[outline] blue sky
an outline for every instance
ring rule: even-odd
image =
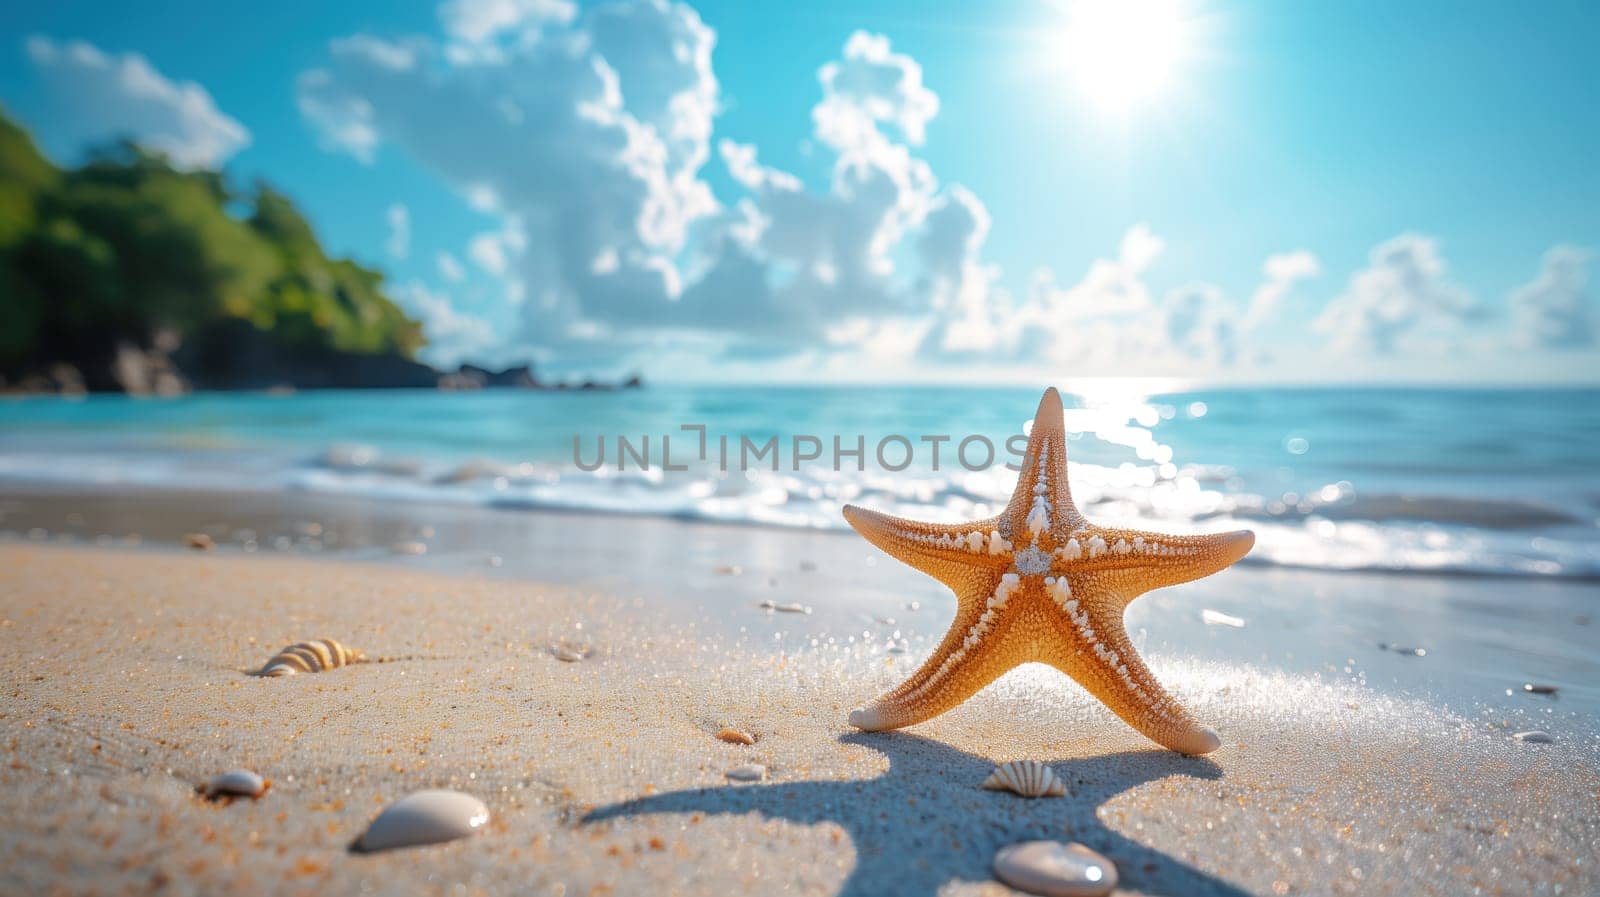
[[[1283,4],[1152,0],[1114,66],[1149,50],[1148,21],[1177,21],[1176,56],[1111,75],[1170,68],[1163,86],[1110,108],[1072,40],[1094,20],[1083,3],[820,3],[790,8],[740,2],[569,8],[562,0],[453,0],[437,4],[346,3],[308,9],[245,3],[66,3],[0,12],[12,45],[0,50],[0,99],[63,161],[114,127],[223,165],[243,183],[264,176],[296,197],[330,246],[387,270],[396,294],[434,329],[439,360],[532,358],[581,371],[635,366],[660,377],[1025,379],[1041,372],[1285,380],[1595,379],[1592,253],[1600,247],[1600,80],[1592,75],[1600,12],[1584,4]],[[136,53],[172,91],[152,97],[124,56]]]

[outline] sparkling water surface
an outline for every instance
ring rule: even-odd
[[[838,507],[849,501],[928,520],[982,517],[1003,504],[1015,480],[1006,440],[1023,432],[1039,397],[1032,388],[655,386],[626,392],[430,391],[307,392],[288,395],[226,393],[153,400],[108,396],[0,400],[0,479],[49,484],[290,491],[515,508],[576,508],[797,527],[844,528]],[[1087,516],[1178,532],[1250,527],[1261,536],[1251,562],[1318,568],[1406,570],[1586,579],[1600,575],[1600,389],[1217,388],[1167,392],[1135,381],[1108,381],[1065,392],[1074,495]],[[619,435],[638,451],[648,436],[650,468],[617,470]],[[770,454],[739,468],[741,437],[758,447],[777,436],[777,471]],[[575,463],[574,438],[587,465],[605,445],[605,467],[589,473]],[[987,458],[986,443],[974,439],[959,458],[956,447],[976,435],[995,447],[995,464],[975,471]],[[661,470],[662,436],[671,437],[671,461],[687,471]],[[846,454],[834,470],[834,438],[844,449],[865,448],[863,459]],[[795,439],[822,457],[795,465]],[[705,427],[708,457],[699,460],[699,434],[684,425]],[[718,463],[726,436],[729,470]]]

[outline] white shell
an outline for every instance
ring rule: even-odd
[[[1066,792],[1066,787],[1049,766],[1034,760],[1009,761],[995,768],[992,774],[980,786],[992,790],[1010,790],[1024,797],[1033,798],[1043,796],[1063,796]]]
[[[995,856],[993,867],[996,877],[1014,888],[1047,897],[1104,897],[1116,887],[1118,877],[1115,865],[1109,860],[1081,844],[1050,841],[1029,841],[1001,848]]]
[[[782,603],[773,601],[769,599],[761,602],[759,606],[764,609],[771,611],[791,613],[812,614],[812,608],[806,605],[794,602]]]
[[[1549,733],[1539,730],[1533,730],[1517,733],[1513,736],[1516,740],[1527,743],[1553,743],[1553,738]]]
[[[269,783],[261,776],[251,771],[243,769],[235,769],[214,777],[200,788],[203,795],[209,798],[225,796],[244,796],[254,798],[260,797],[269,788]]]
[[[278,677],[303,672],[322,672],[365,660],[363,653],[347,647],[332,639],[317,639],[288,646],[269,659],[257,675],[268,677]]]
[[[467,836],[482,828],[489,821],[489,812],[483,801],[465,793],[447,790],[421,790],[405,796],[382,811],[352,847],[356,850],[364,852],[443,842]]]
[[[760,781],[766,778],[767,768],[763,765],[756,763],[748,763],[732,768],[725,773],[728,778],[738,781]]]

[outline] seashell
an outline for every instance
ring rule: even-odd
[[[236,769],[216,776],[203,785],[197,786],[196,790],[208,799],[217,800],[239,797],[260,798],[270,787],[270,781],[251,771],[243,769]]]
[[[728,727],[724,727],[715,734],[715,737],[725,742],[746,745],[753,745],[756,740],[754,736],[748,733]]]
[[[1552,743],[1554,740],[1550,734],[1541,730],[1533,730],[1516,733],[1512,737],[1521,742],[1528,743],[1545,744]]]
[[[1034,760],[1009,761],[997,767],[993,772],[980,786],[992,790],[1010,790],[1024,797],[1033,798],[1044,796],[1063,796],[1066,792],[1066,787],[1049,766]]]
[[[427,547],[425,543],[418,541],[401,541],[391,544],[391,552],[396,554],[413,555],[424,555],[427,551]]]
[[[767,777],[767,769],[764,765],[756,763],[746,763],[728,770],[725,774],[727,778],[737,781],[761,781]]]
[[[443,842],[467,836],[483,828],[489,820],[489,810],[481,800],[465,793],[447,790],[422,790],[408,795],[385,808],[351,846],[351,851],[368,852]]]
[[[713,568],[713,572],[719,575],[736,576],[742,574],[742,568],[738,565],[720,565]]]
[[[317,639],[288,646],[269,659],[257,675],[267,677],[278,677],[303,672],[320,672],[351,664],[366,661],[366,656],[362,652],[347,647],[332,639]]]
[[[785,603],[775,602],[769,599],[761,602],[758,607],[771,611],[793,613],[808,614],[812,614],[812,608],[803,604],[791,602]]]
[[[184,540],[187,547],[197,550],[207,551],[215,549],[214,540],[208,534],[199,532],[185,534]]]
[[[550,653],[558,660],[563,662],[572,663],[583,661],[590,655],[591,649],[584,647],[575,648],[565,645],[553,645],[550,649]]]
[[[1532,683],[1525,683],[1522,688],[1526,693],[1545,695],[1553,695],[1557,694],[1559,690],[1557,686]]]
[[[1110,860],[1081,844],[1041,840],[1020,843],[1001,848],[995,855],[993,866],[996,877],[1016,889],[1048,897],[1102,897],[1114,891],[1118,881],[1116,866]]]

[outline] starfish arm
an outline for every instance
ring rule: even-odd
[[[1022,540],[1026,540],[1025,533],[1035,536],[1041,532],[1061,528],[1070,529],[1086,524],[1071,498],[1067,474],[1067,450],[1062,401],[1054,387],[1044,393],[1033,420],[1028,445],[1017,485],[1003,516]]]
[[[1125,603],[1113,590],[1091,580],[1075,579],[1073,590],[1078,602],[1064,610],[1068,617],[1059,631],[1061,638],[1047,641],[1040,659],[1071,676],[1123,720],[1150,739],[1167,748],[1184,754],[1197,755],[1211,752],[1221,745],[1216,733],[1200,724],[1159,682],[1140,657],[1127,636],[1120,609]]]
[[[1005,635],[1016,622],[1000,612],[1017,584],[1016,576],[972,571],[965,582],[956,586],[958,609],[955,621],[939,645],[911,677],[866,706],[851,712],[849,724],[869,732],[910,726],[950,710],[1027,658],[1005,646]]]
[[[1182,536],[1123,529],[1089,527],[1073,534],[1069,552],[1075,560],[1071,568],[1078,572],[1099,574],[1114,582],[1124,604],[1152,590],[1197,580],[1225,569],[1244,557],[1253,547],[1255,540],[1253,532],[1245,530],[1216,534]]]
[[[970,570],[975,569],[997,573],[1011,564],[1012,544],[999,533],[993,520],[954,525],[934,524],[907,520],[847,504],[842,511],[847,522],[871,543],[896,559],[954,588],[965,584]]]

